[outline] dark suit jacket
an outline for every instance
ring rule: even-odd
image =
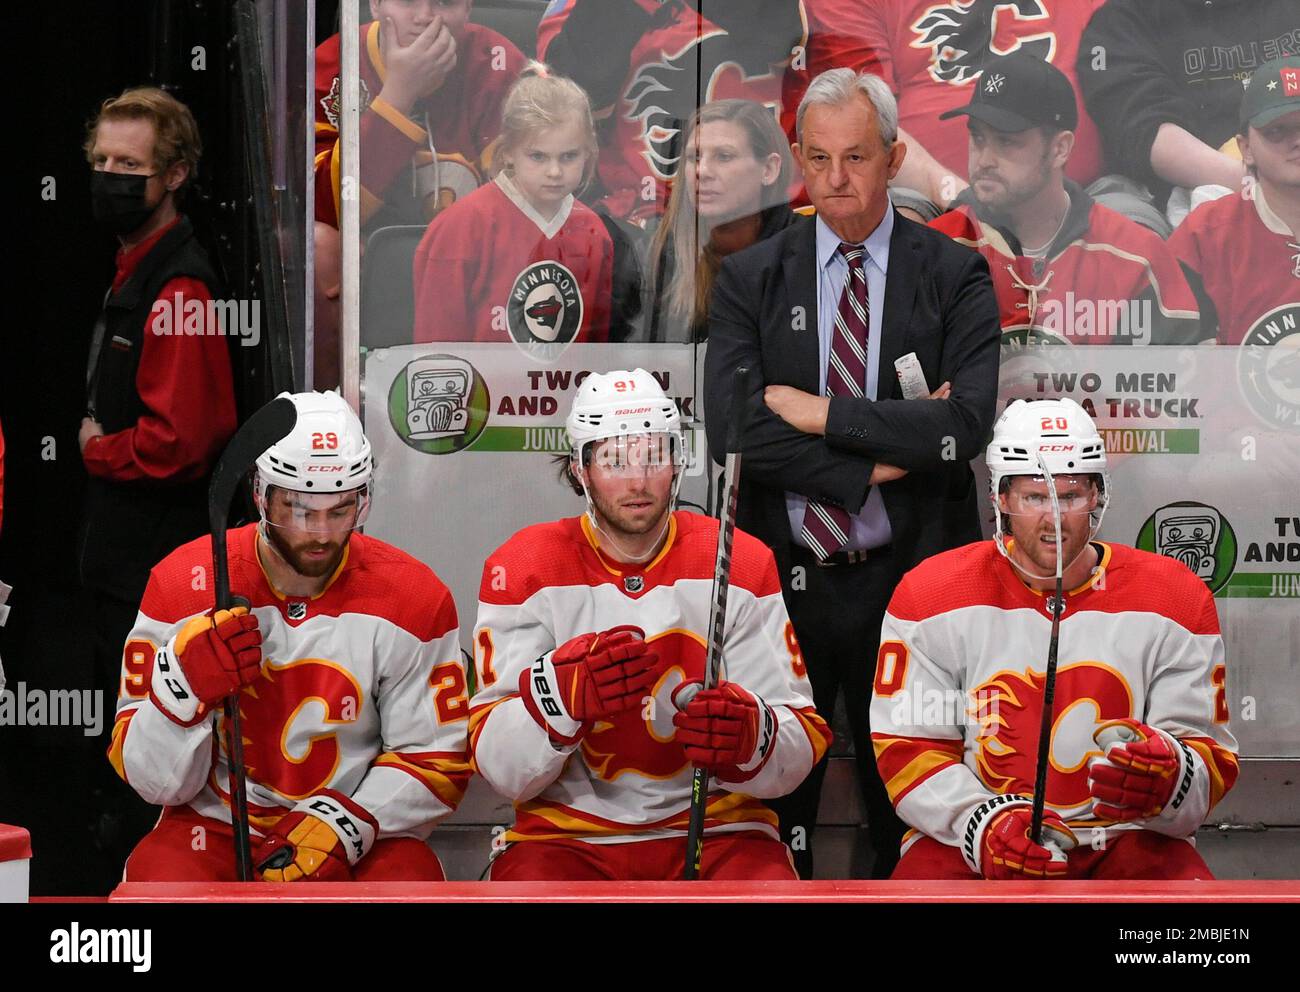
[[[788,580],[791,535],[785,500],[787,489],[858,513],[867,497],[871,472],[877,461],[908,469],[910,474],[880,487],[893,534],[894,558],[901,572],[933,554],[980,538],[978,500],[969,461],[981,452],[992,431],[998,384],[1000,318],[987,266],[981,255],[895,213],[882,320],[878,399],[832,398],[824,437],[805,434],[788,425],[766,407],[760,390],[747,401],[737,525],[770,544]],[[815,220],[808,216],[770,238],[724,260],[711,296],[704,396],[705,422],[711,451],[719,462],[724,456],[734,370],[741,365],[761,368],[763,384],[785,384],[816,395],[819,391]],[[931,389],[950,380],[953,392],[948,400],[903,400],[893,361],[910,352],[916,353]]]

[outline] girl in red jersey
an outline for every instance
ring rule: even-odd
[[[454,204],[431,223],[416,252],[414,263],[415,341],[449,341],[513,342],[540,359],[551,360],[574,341],[609,341],[610,303],[614,257],[613,243],[601,219],[574,196],[589,180],[595,168],[597,145],[589,101],[580,86],[533,62],[506,96],[496,160],[498,171],[493,181]]]

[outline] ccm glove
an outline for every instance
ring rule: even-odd
[[[678,711],[673,718],[677,742],[682,745],[689,760],[729,782],[741,782],[752,778],[765,763],[776,737],[776,717],[771,707],[736,683],[722,681],[716,688],[705,690],[699,681],[685,682],[674,691],[672,700]]]
[[[346,881],[352,879],[352,867],[370,850],[378,831],[378,824],[371,815],[352,800],[333,790],[325,791],[302,801],[282,817],[253,853],[253,859],[262,880],[270,882],[315,881]]]
[[[619,626],[598,634],[588,633],[571,639],[548,656],[544,655],[520,675],[520,695],[533,718],[548,731],[554,741],[563,745],[576,743],[596,720],[641,706],[644,698],[651,693],[660,674],[659,655],[645,644],[643,630],[633,626]]]
[[[176,722],[189,726],[200,721],[209,709],[255,680],[260,672],[262,639],[257,620],[243,605],[231,609],[203,614],[189,620],[170,643],[156,654],[151,681],[151,696],[160,709]]]
[[[1067,870],[1067,852],[1078,845],[1075,836],[1055,811],[1045,807],[1042,824],[1043,844],[1034,843],[1029,834],[1032,821],[1032,801],[1024,796],[1002,795],[980,805],[972,814],[967,826],[963,854],[968,864],[986,879],[1036,879],[1065,877]]]
[[[1094,739],[1104,753],[1104,757],[1091,762],[1089,770],[1089,789],[1093,802],[1093,811],[1099,817],[1122,822],[1151,818],[1159,814],[1170,801],[1180,778],[1179,748],[1175,740],[1166,733],[1131,719],[1103,723],[1094,734]]]

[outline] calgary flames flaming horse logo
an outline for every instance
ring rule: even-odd
[[[950,4],[941,4],[930,7],[910,26],[916,37],[911,43],[911,48],[932,50],[930,74],[936,81],[965,85],[981,72],[984,63],[991,55],[1005,55],[1016,50],[1024,50],[1043,60],[1050,60],[1055,48],[1055,38],[1051,31],[1021,34],[1022,23],[1046,20],[1050,15],[1039,0],[955,0]],[[1005,15],[1014,19],[1015,42],[1003,48],[997,44]]]
[[[1085,661],[1058,669],[1045,803],[1059,809],[1069,809],[1088,804],[1088,760],[1101,754],[1091,736],[1099,723],[1134,716],[1132,693],[1126,680],[1115,669],[1096,661]],[[1031,793],[1034,785],[1039,732],[1046,675],[1028,669],[1022,672],[1001,671],[977,687],[973,694],[978,703],[974,715],[978,722],[976,762],[979,776],[988,787],[999,793]]]

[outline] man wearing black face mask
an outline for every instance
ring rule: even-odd
[[[96,687],[115,697],[127,639],[151,568],[174,548],[206,532],[206,487],[212,466],[237,425],[228,335],[242,329],[223,327],[210,303],[219,292],[217,274],[177,205],[186,183],[194,176],[201,150],[198,128],[189,109],[161,89],[141,87],[105,101],[89,128],[84,148],[92,168],[91,189],[95,222],[119,238],[116,272],[92,336],[87,373],[87,410],[78,435],[88,479],[78,553],[80,575],[94,605]],[[96,843],[105,861],[117,867],[148,826],[133,793],[110,775],[93,800],[101,813]],[[126,644],[126,655],[143,651],[143,645]]]

